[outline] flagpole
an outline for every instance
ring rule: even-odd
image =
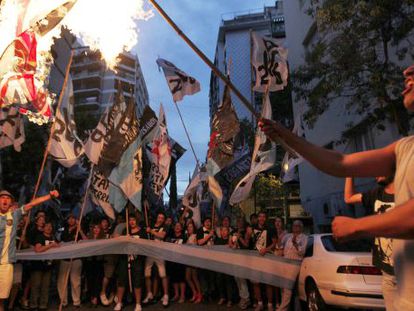
[[[174,103],[174,104],[176,108],[180,118],[182,124],[188,140],[193,154],[195,158],[197,165],[199,165],[199,161],[196,155],[194,147],[191,140],[185,124],[180,110],[175,100]]]
[[[233,84],[210,60],[184,33],[161,7],[155,0],[149,0],[156,9],[160,14],[177,33],[190,47],[210,68],[234,93],[241,101],[252,114],[258,119],[260,119],[260,114],[256,112],[252,105],[241,93]]]
[[[44,170],[47,159],[50,149],[53,135],[55,130],[56,122],[56,117],[55,117],[52,124],[48,140],[43,156],[43,158],[39,172],[32,199],[33,200],[36,198],[40,185]],[[70,73],[71,64],[73,59],[74,52],[72,49],[66,69],[64,81],[62,85],[62,89],[59,98],[56,108],[56,111],[59,111],[64,95]],[[28,216],[28,220],[23,228],[21,242],[25,239],[28,226],[30,222],[31,211],[29,211]],[[21,249],[22,243],[20,243],[18,249]]]
[[[84,211],[86,206],[87,198],[89,191],[92,179],[94,167],[92,163],[87,183],[87,186],[83,199],[76,231],[74,243],[78,243],[78,239],[81,229],[81,224],[83,217]],[[64,294],[62,295],[64,296],[66,295],[67,287],[69,279],[69,275],[72,268],[73,258],[70,258],[70,261],[69,268],[66,273],[65,276]],[[62,311],[63,307],[63,299],[61,299],[59,307],[59,311]]]
[[[128,254],[127,260],[128,278],[129,284],[129,288],[131,294],[132,292],[132,283],[131,268],[131,264],[130,259]],[[126,218],[126,233],[129,238],[130,233],[129,230],[129,213],[128,204],[125,208]]]

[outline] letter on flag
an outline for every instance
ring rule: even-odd
[[[253,57],[252,62],[255,69],[256,77],[256,84],[253,91],[261,92],[265,92],[268,85],[269,87],[269,91],[278,91],[284,89],[287,85],[288,74],[287,57],[287,49],[284,48],[281,41],[273,38],[260,36],[257,32],[252,32],[253,44]]]
[[[91,162],[95,165],[97,165],[99,161],[100,155],[102,151],[104,143],[104,139],[106,135],[107,131],[109,109],[107,108],[105,112],[103,113],[97,126],[92,132],[89,137],[84,147],[85,153]]]
[[[239,203],[247,198],[249,194],[254,181],[257,175],[258,174],[271,168],[275,164],[276,156],[276,145],[268,139],[264,133],[259,129],[256,130],[255,143],[250,170],[250,171],[237,185],[230,198],[230,204],[235,204]],[[262,118],[271,119],[272,117],[272,111],[269,96],[266,96],[262,111]]]
[[[196,165],[191,181],[185,191],[182,201],[183,206],[189,208],[193,214],[192,218],[197,228],[201,227],[201,214],[200,210],[201,194],[202,188],[200,174],[200,170],[198,165]]]
[[[95,204],[100,206],[106,215],[112,219],[115,219],[115,213],[109,201],[109,180],[103,175],[99,171],[96,167],[93,169],[93,173],[90,187],[91,197],[92,200]]]
[[[76,163],[80,155],[83,154],[83,145],[76,132],[76,126],[74,118],[74,105],[73,86],[71,78],[69,77],[67,87],[61,92],[64,92],[60,108],[56,113],[55,127],[53,132],[50,150],[50,154],[62,165],[66,167],[70,167]]]
[[[13,145],[14,149],[19,152],[21,151],[21,145],[25,142],[24,121],[21,115],[18,111],[17,107],[10,107],[6,108],[2,108],[0,111],[0,149]]]
[[[200,83],[194,78],[190,76],[178,68],[172,63],[164,59],[158,58],[157,61],[158,66],[163,69],[168,85],[173,96],[173,100],[176,102],[182,100],[185,95],[192,95],[200,91]]]

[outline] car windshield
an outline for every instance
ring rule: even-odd
[[[334,239],[332,235],[328,235],[326,236],[322,236],[321,239],[323,245],[326,250],[330,252],[370,252],[371,250],[371,242],[368,240],[363,240],[344,242],[339,242]]]

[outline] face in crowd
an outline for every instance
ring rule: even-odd
[[[187,225],[187,231],[188,235],[194,234],[195,233],[195,229],[194,224],[190,221]]]
[[[230,227],[230,218],[228,217],[224,217],[222,220],[222,227]]]
[[[160,212],[157,216],[156,221],[156,225],[158,226],[162,226],[164,224],[165,220],[165,215],[161,213]]]
[[[220,231],[221,236],[223,239],[227,239],[229,236],[229,228],[227,227],[222,227]]]
[[[0,195],[0,212],[4,214],[8,212],[9,209],[12,204],[12,199],[11,197],[6,195],[2,195],[1,197]]]
[[[37,214],[39,215],[36,218],[36,225],[38,229],[44,229],[46,221],[45,220],[45,216],[41,214]]]
[[[275,220],[274,225],[275,223],[275,228],[278,230],[284,230],[284,226],[283,221],[280,217],[276,217]]]
[[[134,229],[138,227],[137,222],[137,218],[134,216],[129,216],[129,218],[128,222],[131,229]]]
[[[44,230],[44,234],[48,236],[52,235],[53,230],[53,226],[52,223],[48,222],[46,224],[45,222]]]
[[[301,221],[297,220],[293,222],[292,229],[292,233],[296,235],[298,235],[302,233],[303,231],[303,223]]]
[[[173,222],[173,221],[171,217],[167,217],[165,221],[165,225],[167,226],[171,226]]]
[[[413,65],[409,67],[403,72],[405,78],[404,85],[405,83],[405,87],[402,93],[403,97],[403,101],[405,108],[409,111],[413,112],[414,110],[414,65]]]
[[[265,213],[263,212],[262,212],[258,214],[258,220],[257,222],[260,227],[264,227],[266,223],[267,217]]]
[[[76,218],[72,215],[71,214],[68,218],[67,222],[69,226],[70,227],[74,227],[76,224]]]
[[[109,228],[109,221],[105,218],[101,220],[101,224],[100,224],[103,231],[106,232]]]
[[[183,229],[181,223],[177,222],[174,226],[174,232],[177,236],[182,234]]]
[[[257,225],[258,221],[258,216],[256,215],[251,215],[250,220],[251,225],[253,226]]]
[[[212,219],[208,218],[206,219],[205,219],[203,223],[204,227],[208,230],[210,230],[212,226],[211,220]]]
[[[99,236],[101,233],[101,226],[97,224],[95,224],[92,229],[93,235],[95,238],[99,237]]]

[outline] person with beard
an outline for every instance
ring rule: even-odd
[[[414,310],[414,262],[414,181],[412,172],[414,168],[414,136],[405,137],[383,148],[365,151],[352,154],[342,154],[334,150],[329,150],[306,141],[305,139],[296,135],[289,130],[273,120],[261,119],[258,124],[262,131],[273,141],[283,140],[286,144],[318,169],[328,174],[339,177],[365,177],[390,176],[395,170],[395,208],[388,212],[355,219],[343,216],[336,216],[332,224],[333,236],[340,241],[346,240],[377,237],[393,238],[393,255],[395,272],[397,283],[397,293],[394,300],[394,307],[398,310]],[[404,106],[409,112],[414,112],[414,64],[403,71],[405,88],[402,93]]]
[[[355,192],[353,178],[349,177],[345,179],[344,200],[346,204],[362,204],[365,209],[367,215],[371,215],[380,214],[391,211],[394,207],[394,176],[390,177],[377,177],[376,180],[379,186],[365,193],[359,193]],[[382,282],[382,288],[386,310],[396,310],[393,306],[394,297],[397,289],[392,257],[392,239],[384,238],[376,238],[373,247],[372,255],[373,257],[373,265],[380,269],[381,269],[383,275]]]
[[[0,311],[4,311],[4,302],[9,296],[13,281],[13,276],[14,264],[16,261],[16,242],[18,225],[22,216],[34,207],[43,203],[53,198],[57,198],[60,194],[56,191],[51,191],[48,195],[37,198],[25,205],[12,211],[12,207],[14,203],[14,198],[7,190],[2,190],[0,193]]]

